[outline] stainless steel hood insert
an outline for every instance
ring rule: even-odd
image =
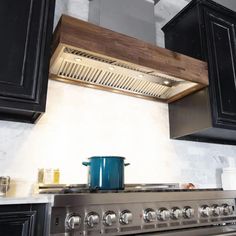
[[[190,88],[197,83],[195,83],[183,80],[162,74],[143,68],[142,69],[128,64],[97,56],[81,51],[76,50],[68,47],[63,47],[60,55],[51,67],[51,73],[57,75],[59,78],[71,80],[71,81],[85,83],[87,86],[92,85],[97,85],[116,90],[128,92],[139,95],[147,96],[155,98],[167,99],[186,89]]]

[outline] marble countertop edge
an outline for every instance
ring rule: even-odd
[[[52,203],[53,199],[53,196],[51,195],[32,195],[34,196],[14,197],[0,197],[0,205],[6,205],[23,204],[30,204],[47,203]]]

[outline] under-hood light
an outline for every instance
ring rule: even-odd
[[[172,83],[170,81],[166,80],[163,82],[165,85],[170,85]]]
[[[76,63],[77,62],[81,62],[83,60],[80,58],[75,58]]]

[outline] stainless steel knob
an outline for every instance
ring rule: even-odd
[[[91,228],[95,227],[98,223],[99,225],[100,219],[100,218],[98,214],[94,212],[89,213],[86,217],[86,220],[85,220],[88,226]]]
[[[200,207],[199,211],[201,216],[204,217],[209,217],[211,214],[211,209],[208,205],[204,205]]]
[[[231,216],[234,212],[234,206],[230,205],[228,206],[229,208],[229,213]]]
[[[157,220],[157,216],[155,211],[153,209],[149,208],[145,210],[143,214],[143,217],[144,221],[148,223],[153,222]]]
[[[223,204],[222,207],[222,214],[225,215],[229,215],[233,214],[234,210],[234,207],[227,204]]]
[[[110,212],[106,212],[103,218],[103,221],[104,225],[109,226],[111,226],[117,222],[117,217],[115,213],[116,212],[108,211]]]
[[[127,225],[132,222],[133,218],[133,216],[131,212],[127,210],[126,210],[122,212],[121,211],[120,219],[120,223],[123,224]]]
[[[170,217],[170,211],[168,209],[164,208],[160,208],[159,210],[158,208],[157,215],[158,220],[163,221],[165,221],[169,219]]]
[[[69,214],[71,215],[68,215],[65,222],[66,226],[66,228],[71,230],[76,229],[77,229],[80,227],[81,221],[81,217],[79,215],[73,214]]]
[[[183,211],[183,217],[189,219],[193,217],[194,215],[194,209],[189,206],[185,206],[182,211]]]
[[[219,216],[220,215],[222,211],[222,207],[221,207],[216,204],[215,204],[211,206],[211,215],[214,216]]]
[[[175,220],[180,219],[182,216],[182,211],[177,207],[173,207],[171,210],[171,212],[170,217]]]

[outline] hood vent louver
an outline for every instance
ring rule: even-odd
[[[184,80],[184,69],[181,68],[182,60],[180,65],[174,65],[177,69],[176,74],[180,74],[181,76],[168,72],[168,67],[164,65],[167,69],[157,70],[156,68],[163,67],[163,61],[166,64],[165,60],[169,60],[170,64],[173,63],[168,57],[164,58],[162,54],[170,51],[165,49],[161,49],[133,38],[113,32],[111,31],[71,17],[63,16],[61,19],[54,35],[54,53],[51,62],[50,72],[51,78],[78,84],[80,85],[102,89],[115,92],[168,102],[173,101],[183,96],[206,86],[208,82],[207,77],[206,63],[175,53],[176,61],[180,55],[185,59],[188,59],[187,63],[195,63],[193,73],[199,73],[200,81],[205,80],[205,84],[192,79]],[[151,47],[143,51],[143,57],[135,59],[130,54],[128,47],[130,43],[134,45],[140,43],[143,48]],[[158,57],[159,55],[153,55],[156,48],[160,51],[161,63],[157,61],[154,69],[148,64],[153,64],[154,56]],[[124,60],[125,52],[122,50],[127,50],[127,60]],[[118,38],[122,36],[122,45]],[[117,58],[111,55],[117,52]],[[69,33],[68,30],[73,26],[73,30]],[[113,40],[112,45],[108,45],[112,42],[107,39]],[[199,70],[195,70],[199,63]],[[105,46],[112,47],[108,50]],[[135,45],[133,51],[135,56]],[[133,63],[136,59],[138,63]],[[173,65],[169,67],[173,70]],[[99,40],[96,42],[96,36]],[[142,65],[139,62],[143,60]],[[120,55],[121,50],[124,52]],[[138,48],[139,51],[143,49]],[[145,64],[146,60],[147,66]]]

